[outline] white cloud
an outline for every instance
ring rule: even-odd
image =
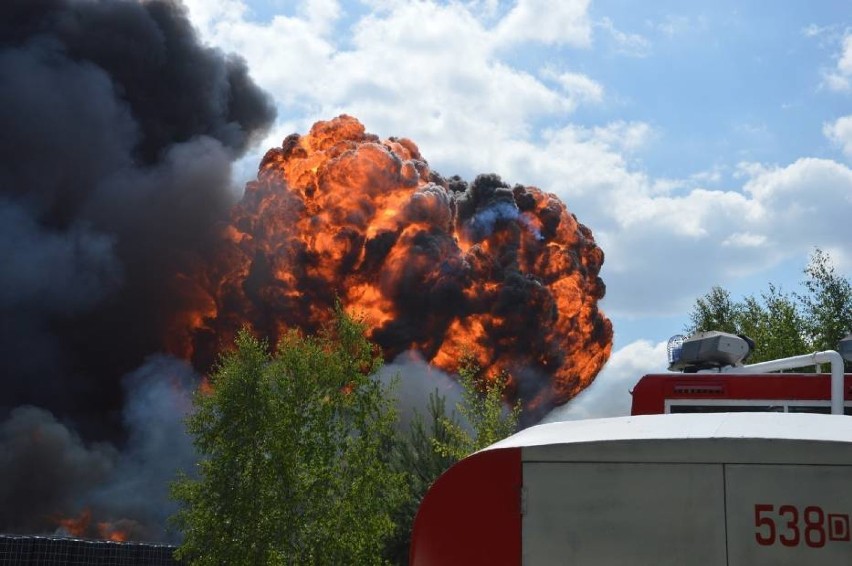
[[[827,247],[848,245],[852,238],[852,224],[848,220],[852,205],[852,170],[842,164],[826,159],[802,158],[787,166],[768,169],[747,182],[743,188],[766,213],[759,225],[763,232],[771,237],[777,246],[792,247],[803,251],[814,245]]]
[[[662,21],[656,24],[651,23],[651,25],[664,35],[670,38],[684,34],[691,30],[694,27],[689,17],[684,16],[674,15],[667,15]]]
[[[587,48],[591,43],[591,25],[588,18],[588,10],[589,0],[565,0],[558,2],[547,0],[518,0],[507,16],[500,21],[495,30],[499,44],[505,46],[521,42],[535,41],[550,44],[564,44]]]
[[[300,7],[299,13],[312,25],[312,27],[324,35],[331,32],[334,23],[340,18],[342,11],[339,3],[335,0],[306,0]]]
[[[621,120],[592,128],[589,140],[602,144],[607,148],[625,152],[636,152],[646,145],[653,135],[651,126],[643,122],[626,122]]]
[[[187,0],[194,20],[196,5],[200,6],[206,18],[197,24],[206,40],[227,51],[236,52],[247,60],[253,77],[282,104],[293,104],[306,95],[311,97],[323,86],[325,73],[316,71],[327,68],[336,47],[324,36],[328,28],[327,21],[320,19],[305,19],[301,17],[276,16],[270,23],[260,24],[244,20],[243,11],[235,8],[236,0],[221,1],[221,11],[215,12],[208,0]]]
[[[596,24],[602,29],[606,31],[615,43],[615,51],[621,54],[636,57],[645,57],[649,55],[651,51],[651,42],[645,37],[639,34],[624,32],[616,28],[614,24],[610,18],[604,17]]]
[[[719,166],[715,166],[707,170],[691,174],[689,179],[695,183],[700,184],[718,184],[722,179],[723,168]]]
[[[751,248],[755,248],[763,246],[767,241],[766,236],[745,231],[746,232],[737,232],[732,234],[722,241],[722,246],[742,247]]]
[[[577,73],[565,72],[560,73],[550,68],[546,68],[541,73],[542,78],[549,79],[557,83],[570,98],[578,102],[599,102],[603,101],[604,89],[602,85],[585,75]]]
[[[188,8],[191,19],[193,23],[203,36],[210,38],[212,28],[216,25],[223,22],[238,23],[243,22],[249,13],[249,9],[243,0],[183,0],[183,4]]]
[[[813,38],[822,36],[833,31],[833,26],[820,26],[814,23],[812,23],[805,27],[801,31],[802,35],[809,38]]]
[[[562,407],[558,407],[545,416],[541,423],[592,418],[601,418],[630,415],[632,398],[630,393],[637,382],[643,375],[651,373],[661,373],[665,371],[667,363],[667,342],[653,344],[645,340],[639,340],[613,352],[608,362],[592,384],[574,399]]]
[[[740,189],[712,190],[695,189],[676,196],[651,195],[640,177],[628,191],[616,186],[604,192],[609,203],[601,202],[611,213],[610,222],[601,222],[603,247],[607,254],[604,278],[610,290],[607,303],[610,314],[640,314],[685,312],[692,300],[715,284],[725,284],[737,277],[758,272],[787,258],[806,256],[814,245],[825,249],[844,248],[852,238],[852,224],[848,220],[852,205],[852,169],[831,160],[802,158],[785,167],[743,166],[744,184]]]
[[[832,123],[826,123],[823,127],[823,132],[825,136],[835,144],[841,148],[843,152],[848,158],[852,159],[852,115],[842,117]]]
[[[831,70],[824,73],[824,85],[831,90],[842,92],[848,92],[852,91],[852,32],[847,31],[842,40],[841,45],[841,50],[837,57],[837,61],[835,67]]]

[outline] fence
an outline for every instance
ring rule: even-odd
[[[0,535],[0,566],[131,566],[180,566],[173,557],[175,546],[139,543],[117,542],[41,536],[8,535]]]

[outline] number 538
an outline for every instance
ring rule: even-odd
[[[826,515],[822,508],[817,506],[807,506],[801,513],[798,507],[791,505],[782,505],[778,507],[776,512],[774,505],[764,504],[756,504],[754,508],[755,538],[758,544],[765,546],[773,545],[779,542],[783,545],[789,547],[799,546],[802,542],[812,548],[820,548],[824,546],[828,537],[826,531]]]

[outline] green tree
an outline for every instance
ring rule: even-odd
[[[195,410],[186,423],[201,457],[197,478],[183,476],[173,484],[173,496],[183,504],[175,519],[185,538],[176,556],[193,564],[381,564],[385,539],[395,530],[391,513],[404,498],[404,477],[393,469],[386,455],[393,445],[395,415],[389,392],[377,381],[369,378],[382,363],[375,348],[365,337],[363,326],[338,309],[334,323],[314,337],[288,332],[272,356],[266,344],[244,331],[239,334],[234,351],[224,355],[211,377],[212,393],[196,395]]]
[[[713,287],[709,293],[697,300],[690,315],[690,324],[685,328],[688,333],[710,330],[719,330],[748,336],[755,341],[755,350],[748,362],[753,363],[835,348],[838,341],[852,329],[852,288],[849,281],[837,273],[828,254],[816,248],[804,272],[806,277],[802,283],[803,293],[785,293],[772,284],[758,296],[750,295],[739,301],[734,301],[728,291],[720,287]]]
[[[802,354],[808,351],[808,346],[804,340],[801,331],[803,324],[800,309],[791,295],[784,294],[770,283],[768,291],[762,292],[759,300],[753,296],[746,297],[737,310],[737,333],[746,335],[755,342],[755,351],[748,361],[752,363]]]
[[[690,334],[701,330],[716,330],[731,333],[738,333],[741,305],[732,300],[730,292],[720,286],[714,286],[705,296],[697,299],[690,316],[692,322],[686,329]]]
[[[484,377],[482,369],[472,356],[465,356],[460,364],[459,379],[462,389],[462,400],[457,408],[462,420],[468,424],[469,428],[455,419],[444,418],[443,423],[446,433],[446,439],[434,438],[433,443],[439,454],[452,457],[458,460],[514,433],[517,429],[521,408],[519,403],[507,410],[504,401],[504,397],[509,378],[508,373],[502,372],[494,378]]]
[[[834,349],[838,341],[852,331],[852,283],[837,273],[828,254],[818,249],[812,254],[809,266],[804,270],[807,277],[803,284],[807,292],[798,296],[805,314],[805,322],[804,329],[808,340],[815,350]]]

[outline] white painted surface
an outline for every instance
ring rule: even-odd
[[[568,565],[609,566],[650,566],[725,565],[725,537],[723,476],[720,465],[568,463],[525,463],[523,468],[525,496],[522,549],[524,566]]]

